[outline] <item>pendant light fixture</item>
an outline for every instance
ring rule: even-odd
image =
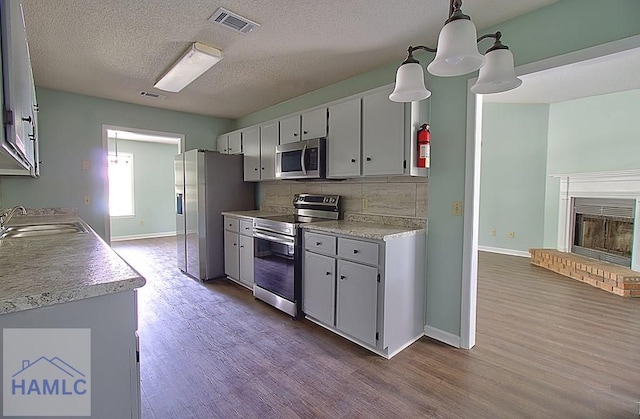
[[[514,89],[523,82],[515,76],[513,56],[507,47],[500,42],[501,33],[489,34],[477,38],[477,30],[470,17],[462,12],[462,0],[450,0],[449,16],[439,34],[437,49],[424,46],[409,46],[407,59],[402,63],[397,72],[395,88],[389,97],[391,101],[402,102],[408,102],[422,100],[430,96],[431,92],[427,90],[424,84],[424,73],[420,64],[413,56],[413,52],[420,50],[436,53],[434,60],[427,66],[427,70],[433,75],[443,77],[452,77],[467,74],[480,69],[478,81],[470,90],[474,93],[483,94],[496,93]],[[481,55],[478,50],[478,42],[492,37],[495,41],[492,47],[487,50],[485,56]]]

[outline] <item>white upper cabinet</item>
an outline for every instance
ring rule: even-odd
[[[295,115],[295,116],[280,120],[280,140],[279,144],[285,144],[300,141],[301,137],[300,132],[300,122],[301,118],[300,115]]]
[[[328,156],[327,163],[327,177],[354,177],[360,175],[361,165],[361,99],[357,98],[331,106],[329,108],[329,129],[327,143]]]
[[[243,150],[242,149],[242,135],[241,131],[237,131],[229,134],[228,137],[228,154],[241,154]]]
[[[303,113],[302,116],[302,139],[313,139],[327,136],[327,108],[323,108]]]
[[[221,154],[229,154],[228,151],[228,142],[229,136],[227,135],[222,135],[217,138],[216,143],[216,151],[220,153]]]
[[[362,111],[363,133],[363,167],[362,174],[366,176],[371,175],[402,175],[404,171],[405,129],[405,104],[391,101],[388,97],[393,89],[389,88],[363,97]]]
[[[244,181],[260,181],[261,177],[260,162],[260,131],[259,127],[252,127],[242,132],[242,136],[244,152]]]
[[[39,173],[38,163],[37,108],[33,78],[21,4],[20,0],[5,0],[0,3],[1,9],[0,13],[2,37],[2,92],[0,96],[5,113],[4,117],[3,138],[0,145],[0,174],[29,175],[37,177]]]
[[[278,142],[279,135],[278,122],[276,121],[260,126],[260,153],[261,157],[260,161],[261,167],[261,180],[271,180],[276,179],[275,174],[275,149]]]

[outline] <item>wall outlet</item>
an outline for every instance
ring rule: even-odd
[[[368,209],[368,199],[364,198],[362,200],[362,210],[364,210]]]
[[[81,165],[82,170],[88,171],[89,169],[90,171],[90,161],[88,160],[82,160]]]
[[[91,203],[91,199],[90,195],[85,195],[83,201],[85,206],[86,205],[90,205]]]
[[[453,216],[461,216],[462,214],[462,202],[460,201],[454,201],[452,205],[452,207],[451,211]]]
[[[490,235],[492,236],[496,236],[496,231],[495,229],[491,229],[490,231]]]
[[[139,225],[142,226],[144,225],[144,220],[142,219],[140,220],[139,221]]]
[[[515,232],[513,231],[509,231],[507,235],[508,235],[509,238],[514,238],[515,236]]]

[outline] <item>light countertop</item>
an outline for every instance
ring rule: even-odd
[[[88,231],[84,233],[79,233],[0,239],[0,314],[10,313],[135,289],[145,285],[145,279],[116,254],[86,223],[76,216],[70,215],[42,215],[38,216],[14,216],[7,225],[81,222]]]
[[[306,230],[313,231],[345,235],[367,239],[386,241],[420,234],[424,234],[426,230],[422,229],[364,222],[341,220],[337,221],[325,221],[312,223],[302,224],[302,228]]]
[[[271,211],[259,210],[244,210],[242,211],[226,211],[222,212],[222,215],[227,216],[231,216],[241,218],[246,218],[251,219],[256,218],[283,215],[276,212]]]

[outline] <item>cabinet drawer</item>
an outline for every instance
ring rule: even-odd
[[[336,237],[331,236],[322,234],[305,232],[305,249],[316,252],[331,255],[336,255]]]
[[[378,244],[369,242],[344,238],[338,238],[338,255],[343,258],[372,265],[378,265]]]
[[[225,230],[236,232],[239,232],[239,219],[225,216],[224,219]]]
[[[253,220],[245,219],[243,219],[239,221],[239,228],[240,234],[247,236],[252,236],[253,234]]]

